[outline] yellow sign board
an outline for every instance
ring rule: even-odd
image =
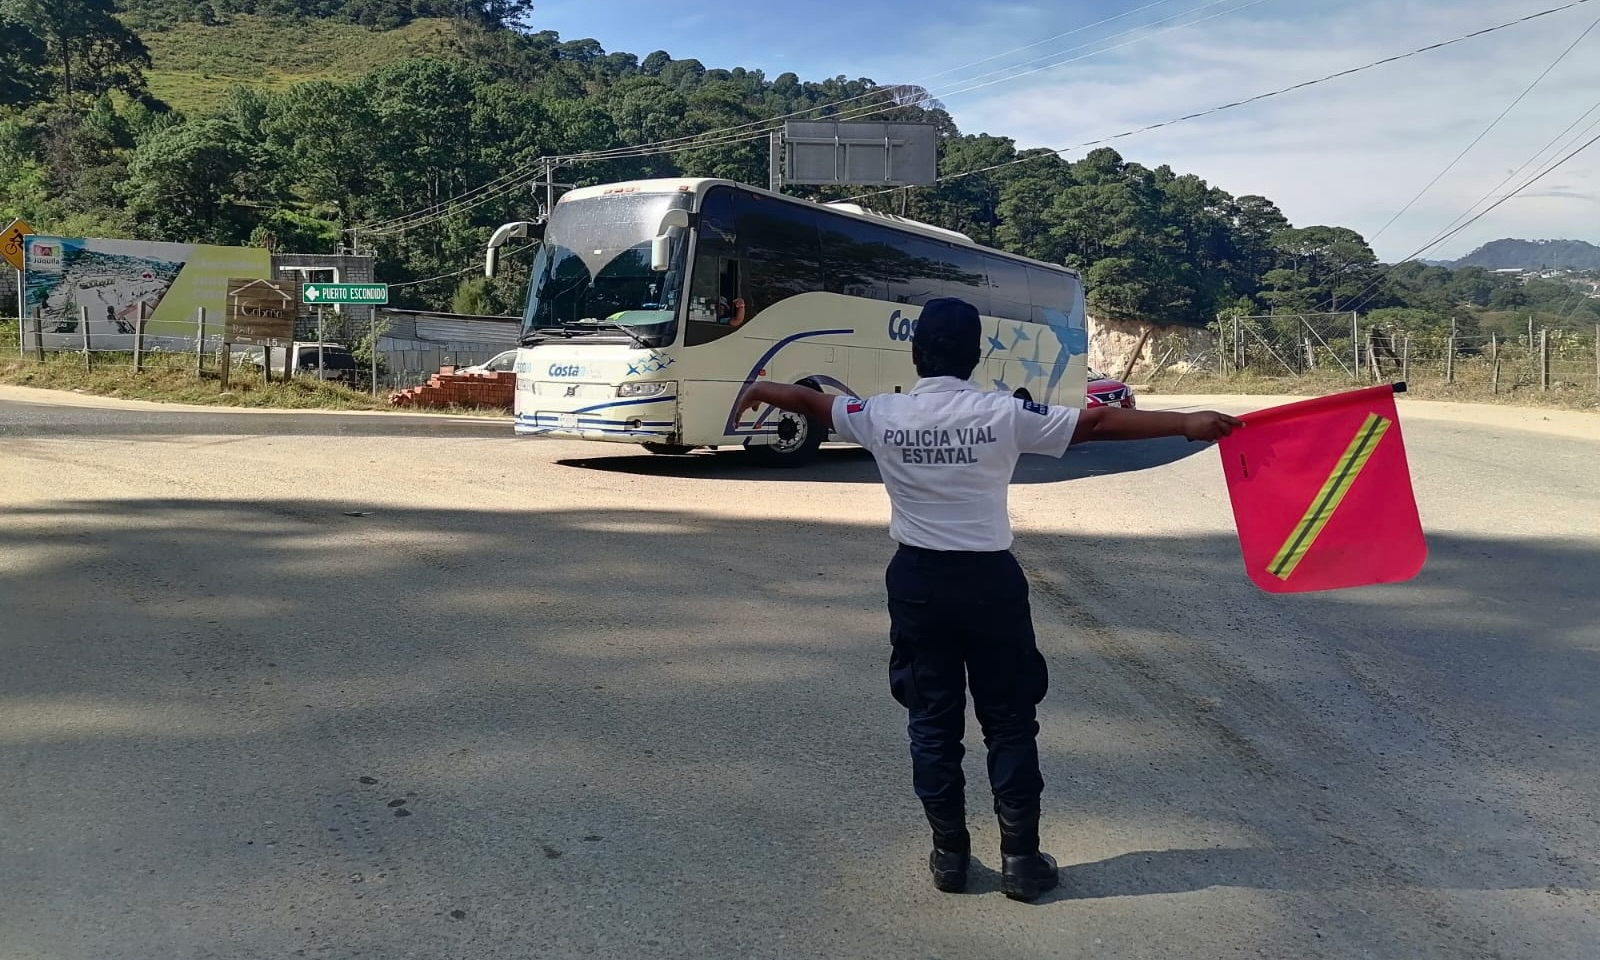
[[[22,271],[24,267],[24,239],[35,232],[31,225],[21,219],[15,219],[0,236],[0,255],[18,271]]]

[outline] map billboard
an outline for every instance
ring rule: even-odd
[[[88,307],[89,331],[94,349],[131,350],[141,305],[146,313],[146,345],[157,348],[169,341],[176,347],[195,336],[197,308],[206,307],[209,324],[220,324],[226,309],[231,278],[271,278],[271,256],[268,249],[191,244],[36,236],[25,238],[25,309],[29,317],[39,309],[46,348],[75,348],[81,344],[80,308]]]

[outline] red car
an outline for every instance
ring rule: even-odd
[[[1133,391],[1124,383],[1091,369],[1088,371],[1087,396],[1087,408],[1110,406],[1134,409],[1136,405]]]

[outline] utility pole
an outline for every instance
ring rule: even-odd
[[[554,199],[554,175],[557,168],[556,160],[552,158],[545,161],[545,185],[546,191],[545,214],[547,218],[553,213]]]
[[[783,159],[784,143],[782,129],[772,130],[769,139],[769,189],[773,192],[778,193],[782,191],[783,183]]]

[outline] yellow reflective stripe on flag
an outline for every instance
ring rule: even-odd
[[[1309,507],[1268,567],[1270,572],[1283,581],[1289,578],[1322,531],[1357,478],[1391,424],[1390,420],[1376,414],[1369,414]]]

